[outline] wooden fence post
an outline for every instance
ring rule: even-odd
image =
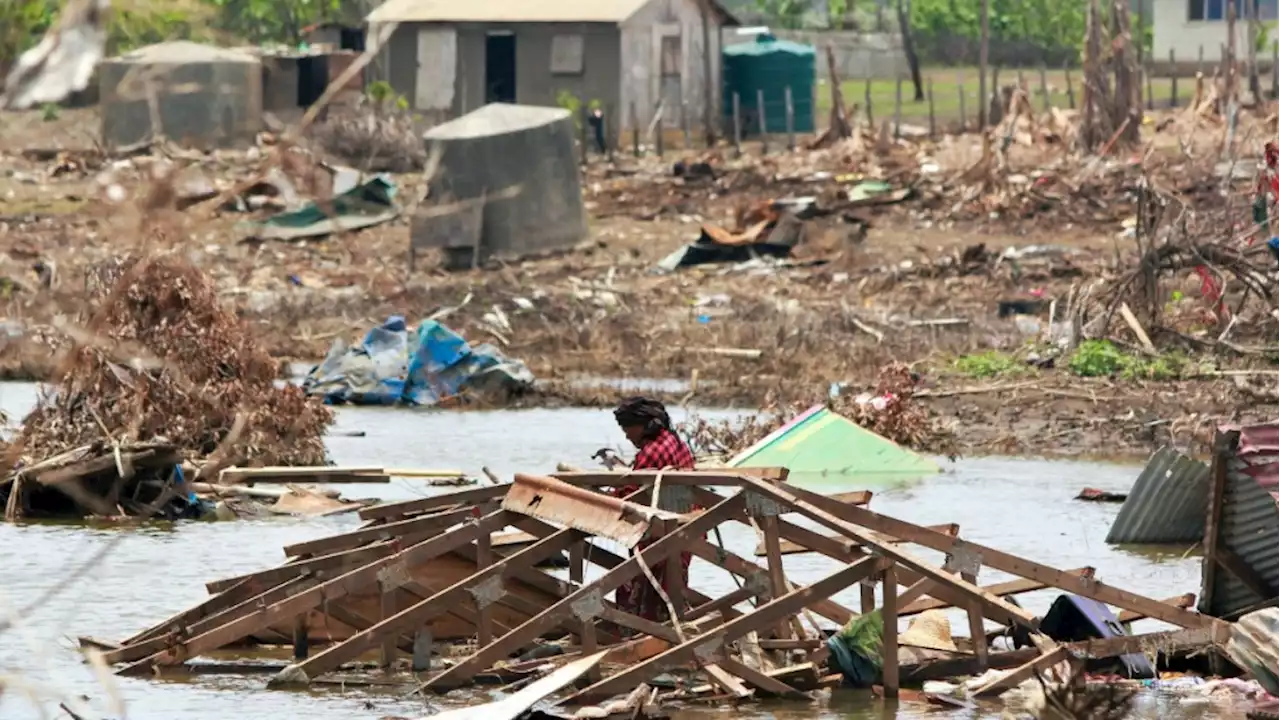
[[[1047,71],[1046,66],[1042,63],[1039,68],[1040,91],[1042,99],[1042,106],[1045,112],[1048,112],[1051,106],[1051,101],[1049,89],[1047,81]]]
[[[733,142],[736,156],[741,156],[741,133],[740,110],[740,98],[739,93],[735,92],[732,99]]]
[[[1175,50],[1170,47],[1169,56],[1169,67],[1172,75],[1171,82],[1171,92],[1170,107],[1174,108],[1178,107],[1178,84],[1179,74],[1175,58]]]
[[[898,140],[901,136],[901,121],[902,99],[902,77],[899,75],[896,82],[895,91],[894,120],[894,138]]]
[[[964,77],[962,72],[957,72],[958,105],[960,118],[960,132],[963,133],[967,131],[966,93],[964,83]]]
[[[865,78],[864,93],[865,111],[868,125],[874,127],[874,119],[872,105],[872,94],[871,90],[872,82],[869,76]]]
[[[936,137],[936,121],[934,97],[934,90],[933,79],[931,76],[927,82],[927,96],[929,119],[929,130],[930,138]]]
[[[633,148],[634,157],[640,157],[641,153],[641,146],[640,142],[641,132],[638,113],[634,101],[630,105],[630,120],[632,128]]]
[[[1076,109],[1076,100],[1072,78],[1072,70],[1069,64],[1064,64],[1064,73],[1069,105],[1070,109]]]
[[[794,151],[796,147],[794,125],[794,106],[791,86],[785,86],[785,114],[786,130],[788,141],[788,147],[789,151]]]
[[[765,98],[763,89],[757,89],[757,120],[758,130],[760,134],[761,148],[761,154],[767,154],[768,148],[768,131],[765,104]]]

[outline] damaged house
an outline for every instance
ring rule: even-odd
[[[612,132],[637,125],[647,128],[661,101],[665,126],[680,127],[682,111],[697,128],[717,108],[721,73],[721,28],[738,23],[716,0],[545,0],[518,4],[505,0],[389,0],[366,17],[370,36],[377,36],[385,24],[398,23],[371,72],[370,80],[385,80],[419,113],[438,120],[457,117],[491,102],[554,106],[568,93],[585,106],[595,103],[616,119],[609,122]]]

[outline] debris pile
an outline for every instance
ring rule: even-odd
[[[102,271],[98,282],[86,282],[91,296],[100,293],[84,329],[65,328],[74,345],[65,350],[61,376],[51,391],[27,417],[9,451],[11,516],[34,510],[35,495],[16,501],[24,484],[50,485],[44,474],[56,475],[58,484],[81,483],[98,498],[117,498],[143,480],[169,477],[176,462],[210,463],[212,470],[231,464],[314,465],[325,463],[324,431],[332,421],[332,413],[294,386],[276,387],[277,367],[239,318],[221,305],[211,281],[199,270],[174,254],[128,258]],[[146,458],[164,458],[153,465],[142,462]]]
[[[962,706],[1041,683],[1044,672],[1065,680],[1088,661],[1091,673],[1121,673],[1139,682],[1191,653],[1224,652],[1232,624],[1181,608],[1186,599],[1153,600],[1101,583],[1090,568],[1061,570],[959,538],[957,525],[923,527],[869,510],[870,491],[823,495],[791,485],[785,468],[561,473],[551,476],[517,474],[511,482],[363,509],[361,529],[286,546],[287,564],[209,583],[211,598],[120,643],[81,640],[105,649],[104,660],[123,675],[155,677],[198,670],[216,649],[292,642],[293,661],[278,664],[269,685],[361,684],[359,659],[369,650],[381,651],[377,664],[424,690],[443,691],[479,683],[541,688],[540,698],[512,694],[503,707],[543,700],[583,674],[586,680],[544,710],[556,717],[605,717],[610,707],[630,714],[655,702],[704,703],[769,697],[809,701],[812,690],[878,686],[886,697],[930,680],[981,675],[951,691]],[[786,578],[783,554],[811,553],[835,560],[831,573],[804,586]],[[703,594],[682,555],[715,564],[734,576],[736,588],[718,597]],[[754,527],[762,547],[760,563],[734,553],[719,540],[723,526]],[[667,611],[653,614],[612,592],[634,581],[652,583]],[[1010,596],[1048,588],[1064,591],[1044,618],[1031,615]],[[1122,624],[1149,617],[1181,628],[1161,633],[1131,635]],[[967,612],[972,639],[952,636],[946,608]],[[542,559],[568,552],[568,582],[539,568]],[[501,547],[496,540],[509,525],[528,533],[531,543]],[[1009,572],[1015,580],[986,586],[976,584],[983,570]],[[859,588],[861,608],[856,612],[835,598],[849,588]],[[946,554],[942,567],[920,557],[922,550]],[[1012,636],[1015,650],[1001,650],[996,640]],[[1051,705],[1079,703],[1049,692]],[[1008,628],[986,632],[983,618]]]
[[[422,171],[427,159],[425,146],[410,114],[396,110],[374,110],[367,107],[349,108],[333,106],[327,109],[326,116],[308,132],[316,147],[344,163],[373,172],[413,173]]]

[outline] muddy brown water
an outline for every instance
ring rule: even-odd
[[[108,693],[73,649],[76,635],[121,639],[205,598],[204,582],[279,564],[283,545],[351,529],[358,521],[352,516],[309,520],[287,519],[227,523],[199,522],[129,529],[62,524],[0,525],[0,610],[8,616],[66,585],[23,616],[0,639],[0,686],[10,685],[0,698],[0,719],[29,720],[55,714],[60,698],[87,696],[96,717],[141,720],[203,720],[233,717],[326,720],[371,720],[388,715],[422,717],[430,708],[399,690],[359,688],[288,691],[265,690],[265,676],[204,676],[178,682],[111,678]],[[964,537],[1063,568],[1093,565],[1103,580],[1156,598],[1197,590],[1200,561],[1179,551],[1136,551],[1106,546],[1102,540],[1119,506],[1073,502],[1082,486],[1125,491],[1136,476],[1137,467],[1076,462],[983,458],[944,463],[945,473],[906,487],[877,489],[872,508],[922,524],[960,522]],[[335,431],[363,430],[365,437],[334,436],[328,441],[332,456],[339,464],[460,468],[476,474],[484,464],[505,477],[516,471],[547,471],[560,461],[589,465],[593,451],[625,442],[606,411],[575,409],[452,413],[409,410],[340,408]],[[911,703],[887,705],[862,692],[840,691],[820,705],[769,704],[679,711],[675,716],[692,720],[721,716],[788,719],[847,720],[878,718],[999,718],[1001,706],[951,713]],[[1199,719],[1244,717],[1241,712],[1153,693],[1141,697],[1139,717]],[[432,492],[410,481],[340,488],[349,496],[406,499]],[[36,400],[35,384],[2,384],[0,406],[12,418],[20,418]],[[786,557],[787,575],[798,582],[813,581],[835,568],[833,561],[807,555]],[[733,589],[732,579],[717,567],[695,559],[691,581],[713,597]],[[723,537],[729,549],[750,557],[756,542],[749,528],[733,527]],[[124,532],[125,536],[101,561],[67,582],[95,551]],[[1040,592],[1021,596],[1024,606],[1043,613],[1056,594]],[[430,699],[436,709],[474,701],[474,692]],[[953,633],[967,635],[967,622],[958,614],[951,618]],[[1004,574],[984,570],[983,585],[1008,579]],[[113,695],[126,705],[124,714],[112,710],[107,698]],[[859,489],[851,484],[831,483],[823,492]],[[836,598],[856,608],[856,589]],[[1159,629],[1161,624],[1144,620],[1139,629]]]

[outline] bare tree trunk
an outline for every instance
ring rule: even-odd
[[[1113,124],[1117,127],[1125,126],[1120,138],[1129,144],[1139,142],[1143,116],[1142,87],[1137,67],[1132,52],[1132,32],[1129,19],[1129,0],[1116,0],[1113,5],[1113,40],[1112,44],[1115,85]]]
[[[981,0],[980,13],[980,21],[981,29],[979,55],[979,127],[985,133],[988,121],[987,109],[990,103],[990,99],[987,94],[987,84],[989,41],[989,0]]]
[[[914,102],[922,102],[925,98],[919,58],[916,52],[909,19],[910,11],[910,0],[897,0],[896,7],[897,17],[905,55],[908,63],[912,81],[914,86]]]
[[[1260,27],[1257,10],[1257,5],[1251,0],[1246,0],[1246,16],[1248,23],[1248,39],[1249,45],[1247,49],[1248,79],[1250,93],[1253,97],[1253,103],[1262,103],[1262,93],[1259,76],[1257,58],[1257,49],[1260,33]]]
[[[701,25],[703,45],[703,57],[702,57],[705,88],[706,92],[703,101],[703,119],[706,143],[709,148],[715,145],[717,135],[714,120],[714,101],[717,96],[713,84],[715,80],[713,73],[711,37],[709,10],[706,3],[699,3],[701,10]]]

